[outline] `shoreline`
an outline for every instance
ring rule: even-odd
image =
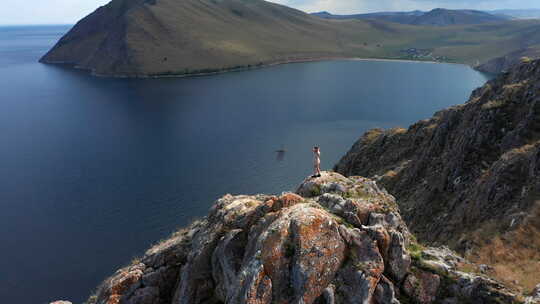
[[[134,75],[120,74],[100,74],[95,72],[95,70],[77,65],[76,63],[64,62],[44,61],[40,60],[39,62],[44,64],[65,65],[70,65],[72,68],[82,70],[88,71],[92,76],[106,78],[121,78],[144,79],[175,78],[200,77],[223,74],[233,72],[239,72],[266,68],[275,66],[298,63],[333,61],[361,61],[384,62],[403,62],[414,63],[437,64],[444,64],[463,65],[474,69],[473,66],[463,63],[448,62],[427,60],[422,60],[383,58],[342,57],[314,57],[312,58],[303,58],[282,60],[263,64],[234,68],[219,70],[219,71],[195,73],[153,75],[149,74]]]

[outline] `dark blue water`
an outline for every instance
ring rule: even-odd
[[[338,61],[286,65],[251,71],[196,78],[140,80],[96,78],[77,70],[39,64],[38,60],[68,28],[59,27],[0,27],[0,297],[2,303],[37,304],[56,299],[68,299],[80,304],[102,279],[143,252],[152,243],[166,236],[195,217],[203,216],[215,199],[226,193],[275,193],[294,188],[311,170],[311,146],[321,145],[323,166],[328,170],[366,129],[376,127],[406,126],[447,106],[464,102],[472,89],[482,84],[487,78],[465,66],[438,64],[391,62]],[[274,151],[281,148],[287,149],[284,160],[278,160]]]

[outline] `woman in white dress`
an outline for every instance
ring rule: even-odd
[[[320,148],[316,146],[316,147],[313,148],[314,158],[314,175],[311,177],[321,177],[320,162]]]

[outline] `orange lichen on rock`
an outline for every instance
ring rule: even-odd
[[[427,249],[415,255],[431,254],[430,263],[457,277],[455,285],[442,291],[435,273],[427,270],[421,273],[412,261],[406,245],[414,242],[395,205],[395,199],[371,180],[358,177],[349,179],[335,173],[323,172],[322,177],[316,179],[308,178],[298,189],[298,194],[288,193],[279,196],[257,195],[227,195],[216,201],[208,216],[175,234],[171,238],[156,245],[134,265],[120,270],[103,284],[89,304],[183,304],[214,303],[237,304],[341,303],[345,304],[360,303],[398,304],[397,295],[399,290],[406,289],[410,297],[421,303],[443,302],[452,299],[437,298],[438,294],[451,297],[467,297],[474,303],[479,299],[475,294],[467,295],[470,290],[484,288],[477,295],[494,295],[504,303],[513,297],[494,282],[467,274],[466,278],[455,268],[458,263],[448,262],[459,259],[450,252],[435,248]]]

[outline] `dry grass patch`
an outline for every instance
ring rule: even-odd
[[[496,278],[518,289],[523,292],[530,292],[540,281],[540,201],[535,204],[528,216],[518,228],[503,235],[494,237],[492,241],[482,246],[475,252],[476,258],[472,259],[477,263],[490,265],[493,269],[490,274]]]
[[[502,100],[491,100],[482,105],[482,109],[487,110],[499,108],[505,105],[506,102]]]
[[[513,83],[504,85],[503,88],[506,91],[514,91],[523,88],[527,83],[528,85],[528,81],[520,81],[522,82]]]
[[[398,174],[397,172],[393,170],[391,170],[387,171],[384,175],[384,177],[391,178],[393,178],[397,176]]]
[[[532,152],[536,147],[536,146],[540,141],[536,141],[536,142],[519,147],[511,150],[505,153],[501,158],[505,160],[509,160],[518,155],[526,154]]]
[[[382,135],[384,131],[381,129],[370,129],[372,130],[368,130],[363,136],[363,142],[366,144],[370,144],[375,141],[378,137]]]
[[[399,127],[394,128],[390,129],[388,133],[390,134],[388,135],[394,135],[403,134],[407,132],[407,129]]]

